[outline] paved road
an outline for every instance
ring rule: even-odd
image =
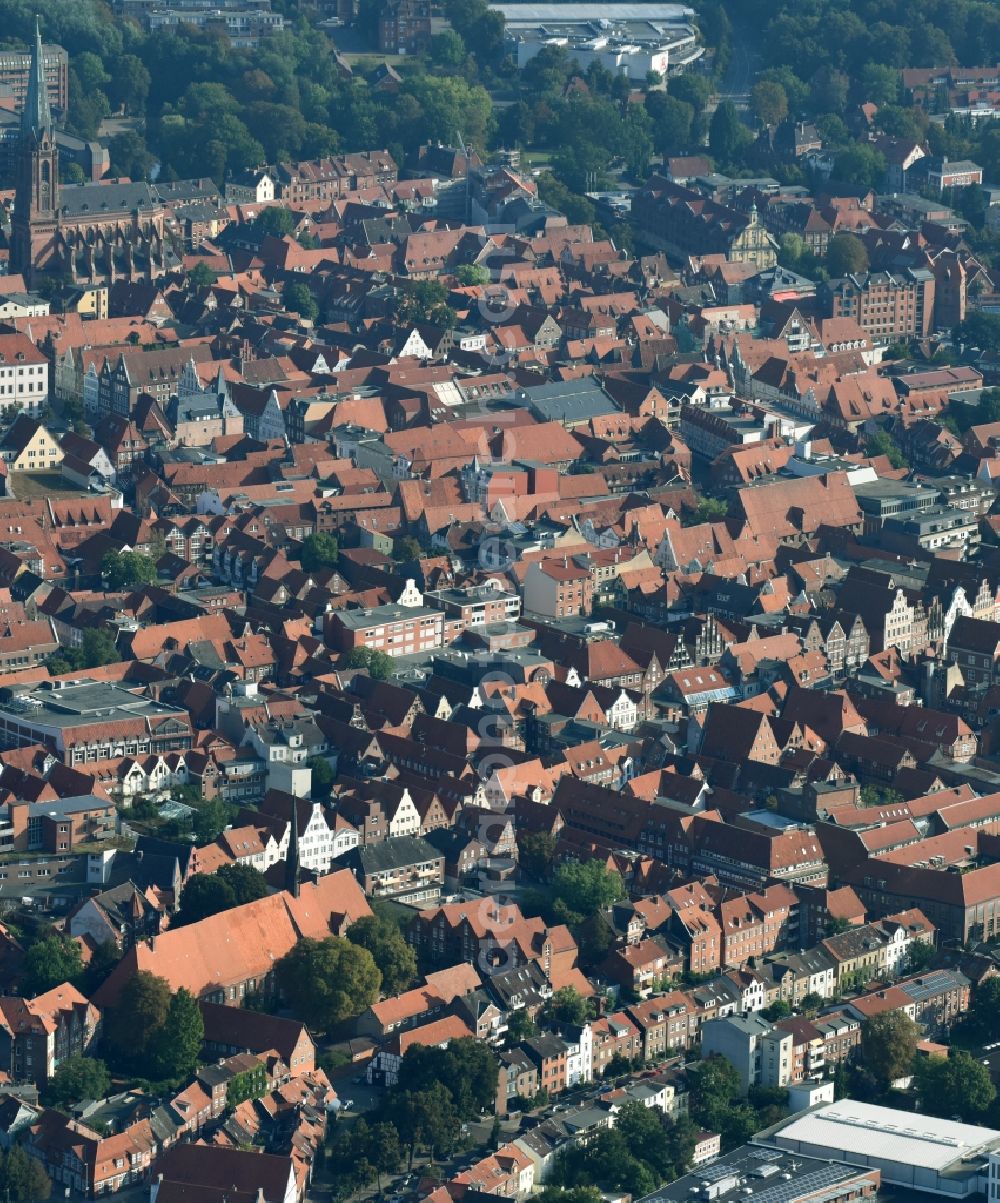
[[[749,46],[739,31],[734,31],[733,47],[729,64],[719,92],[719,99],[735,101],[746,100],[749,94],[757,67],[757,55]]]
[[[723,101],[730,101],[739,108],[745,107],[757,72],[760,67],[760,56],[745,28],[734,25],[732,37],[732,51],[729,63],[718,92],[709,105],[707,110],[712,111]]]

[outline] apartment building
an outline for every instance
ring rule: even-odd
[[[98,1036],[101,1012],[71,985],[66,983],[36,998],[0,997],[0,1064],[13,1082],[33,1082],[41,1086],[50,1079],[66,1058],[88,1055]]]
[[[69,102],[69,55],[62,46],[54,44],[42,44],[42,67],[47,86],[49,105],[63,113],[67,110]],[[32,58],[30,51],[21,52],[6,50],[0,54],[0,87],[7,89],[13,94],[15,109],[19,112],[23,109],[28,90]]]
[[[481,584],[462,588],[447,588],[427,592],[424,597],[427,604],[442,610],[448,619],[461,623],[464,628],[518,621],[521,611],[521,599],[519,594],[508,589],[498,580],[492,579]]]
[[[366,648],[394,656],[411,655],[436,649],[444,646],[445,615],[443,611],[420,605],[408,606],[394,603],[371,608],[336,611],[327,617],[327,642],[341,651],[349,651],[355,648]]]
[[[49,360],[24,333],[0,334],[0,411],[16,410],[36,417],[49,400]]]
[[[559,618],[591,614],[594,588],[591,573],[568,556],[535,562],[530,565],[524,579],[524,604],[526,611],[547,617]]]
[[[422,837],[404,836],[357,848],[348,853],[342,863],[353,871],[368,898],[391,898],[401,903],[428,905],[436,903],[440,898],[444,880],[444,856]]]
[[[928,269],[908,269],[900,272],[879,271],[843,277],[822,283],[818,296],[826,318],[852,318],[876,344],[886,345],[900,338],[925,337],[934,330],[935,276]]]
[[[733,1016],[707,1021],[702,1027],[702,1057],[721,1055],[739,1072],[744,1093],[752,1086],[775,1088],[786,1087],[792,1080],[794,1039],[792,1033],[776,1027],[757,1015]]]

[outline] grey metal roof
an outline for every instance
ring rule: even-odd
[[[774,1133],[774,1139],[778,1144],[824,1148],[829,1156],[849,1156],[860,1161],[870,1158],[877,1163],[888,1180],[893,1182],[892,1164],[900,1166],[903,1176],[909,1183],[914,1166],[941,1172],[973,1153],[993,1147],[1000,1139],[1000,1131],[928,1116],[843,1099],[797,1117]]]
[[[59,191],[60,211],[66,217],[85,218],[89,215],[104,217],[111,213],[131,213],[137,211],[159,209],[160,203],[151,185],[142,182],[114,184],[96,183],[62,186]]]
[[[366,874],[383,872],[420,862],[441,860],[441,853],[421,837],[401,836],[386,840],[382,843],[354,849],[357,859]]]
[[[616,4],[585,3],[572,5],[561,3],[497,3],[490,6],[503,14],[508,24],[533,23],[541,21],[579,21],[609,19],[616,21],[641,20],[680,23],[693,19],[695,15],[694,10],[686,5],[675,3],[663,3],[658,0],[647,3],[636,2]]]
[[[594,379],[588,376],[580,379],[556,382],[520,390],[511,400],[531,408],[544,420],[570,421],[584,421],[590,418],[620,412],[619,408]]]

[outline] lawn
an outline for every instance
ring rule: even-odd
[[[7,485],[8,494],[18,499],[28,499],[43,498],[49,495],[57,495],[64,498],[69,497],[89,498],[94,495],[65,480],[58,471],[16,471],[9,474]]]

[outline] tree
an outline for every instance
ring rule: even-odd
[[[46,667],[53,676],[117,662],[121,659],[112,634],[108,631],[98,628],[89,628],[84,633],[79,647],[62,647],[47,660]]]
[[[252,866],[235,863],[221,867],[215,874],[199,873],[190,878],[182,890],[180,905],[172,926],[181,926],[199,921],[206,917],[267,896],[268,890],[266,881],[262,873]]]
[[[861,800],[865,807],[886,807],[901,804],[904,800],[903,796],[899,791],[884,786],[868,785],[861,788]]]
[[[711,81],[703,75],[691,73],[670,79],[668,86],[670,95],[677,99],[690,105],[696,114],[700,114],[705,110],[713,90]]]
[[[915,1064],[916,1088],[922,1111],[944,1117],[959,1115],[968,1122],[977,1122],[996,1099],[996,1090],[992,1082],[988,1066],[984,1065],[967,1051],[953,1049],[948,1057],[930,1057],[918,1059]]]
[[[644,104],[651,120],[653,145],[658,153],[665,156],[673,154],[687,148],[691,144],[695,110],[691,104],[673,95],[659,91],[647,92]]]
[[[921,973],[931,968],[935,962],[936,951],[933,943],[914,940],[910,946],[908,960],[908,968],[911,973]]]
[[[585,971],[597,967],[605,958],[615,942],[615,931],[603,912],[596,912],[574,928],[574,936],[577,941],[580,951],[581,964]]]
[[[540,199],[564,215],[571,224],[593,224],[596,220],[596,210],[592,201],[574,191],[549,171],[541,173],[537,181]]]
[[[837,152],[834,162],[833,174],[835,179],[851,184],[860,189],[875,190],[880,189],[886,168],[886,161],[884,155],[873,147],[864,143],[854,143]]]
[[[601,1131],[592,1143],[584,1147],[568,1149],[556,1166],[555,1178],[568,1185],[586,1185],[594,1183],[606,1191],[627,1191],[636,1196],[649,1194],[657,1186],[660,1176],[652,1166],[643,1160],[631,1146],[629,1137],[620,1125],[620,1113],[614,1129]],[[636,1104],[626,1104],[622,1112]],[[661,1148],[665,1147],[660,1129]]]
[[[580,922],[622,898],[623,889],[620,875],[616,871],[606,869],[597,859],[585,862],[572,861],[559,865],[553,876],[552,893],[555,901],[554,912],[562,922]]]
[[[48,1105],[58,1108],[66,1108],[83,1100],[92,1099],[97,1100],[106,1097],[110,1087],[110,1075],[104,1061],[90,1056],[74,1055],[61,1061],[44,1092]]]
[[[546,1016],[550,1021],[560,1024],[579,1026],[586,1022],[589,1014],[588,1006],[586,1001],[572,986],[565,986],[554,992],[545,1009]]]
[[[400,993],[409,987],[417,976],[417,964],[414,950],[406,941],[397,925],[376,916],[366,916],[356,921],[348,928],[346,935],[351,942],[369,951],[382,976],[382,991],[385,996],[392,996]]]
[[[109,590],[118,591],[155,583],[157,576],[155,564],[149,556],[135,551],[124,551],[110,550],[103,557],[101,563],[101,574]]]
[[[196,287],[209,287],[215,284],[217,280],[217,273],[204,262],[199,262],[190,270],[188,278],[190,283]]]
[[[124,986],[116,1004],[110,1008],[104,1026],[104,1042],[114,1062],[126,1066],[142,1064],[145,1060],[150,1043],[165,1021],[170,1008],[171,994],[169,985],[164,979],[143,970],[135,974]]]
[[[14,1145],[4,1154],[0,1154],[0,1192],[9,1203],[38,1203],[49,1198],[51,1193],[51,1182],[39,1160],[28,1155],[22,1145]]]
[[[699,1063],[692,1085],[690,1112],[693,1120],[706,1129],[720,1132],[725,1147],[730,1148],[746,1142],[762,1125],[755,1109],[743,1101],[740,1076],[732,1064],[721,1056],[714,1055]]]
[[[419,559],[423,555],[423,550],[418,540],[412,536],[394,537],[392,555],[397,562],[405,562]]]
[[[109,150],[112,172],[121,175],[127,175],[135,181],[148,179],[155,161],[154,157],[149,151],[144,140],[132,130],[124,130],[109,141]],[[85,182],[82,178],[77,182]]]
[[[307,320],[313,321],[318,317],[319,307],[308,285],[301,281],[290,280],[285,283],[282,292],[282,303],[286,311],[296,313]]]
[[[632,1063],[627,1057],[616,1051],[608,1061],[604,1069],[603,1076],[606,1080],[616,1078],[630,1073],[632,1068]]]
[[[499,1068],[495,1055],[484,1043],[466,1037],[451,1041],[445,1048],[414,1045],[408,1049],[399,1070],[399,1085],[401,1090],[416,1094],[430,1092],[438,1083],[445,1086],[458,1115],[462,1120],[471,1120],[492,1109],[495,1102]]]
[[[157,1077],[166,1080],[184,1079],[197,1068],[198,1058],[204,1039],[204,1025],[197,999],[182,987],[172,996],[164,1022],[154,1034],[150,1043],[151,1063]]]
[[[117,60],[109,80],[109,96],[112,102],[123,107],[127,112],[139,115],[143,112],[151,86],[151,74],[140,57],[127,53]]]
[[[231,821],[235,811],[234,807],[220,798],[200,800],[195,807],[192,823],[193,832],[197,844],[202,845],[214,842]]]
[[[80,977],[83,969],[80,946],[77,942],[66,937],[54,934],[37,941],[31,946],[25,955],[23,966],[22,988],[26,997],[34,997],[66,982],[71,982]]]
[[[178,927],[197,922],[208,916],[219,913],[232,907],[234,903],[232,890],[217,874],[199,873],[191,877],[182,890],[180,904],[171,926]]]
[[[96,944],[89,961],[85,967],[80,983],[80,989],[88,997],[92,996],[95,991],[102,985],[121,958],[121,954],[114,940],[110,938]]]
[[[764,1009],[762,1013],[764,1017],[772,1022],[789,1017],[792,1013],[791,1005],[785,999],[778,999],[768,1007]]]
[[[329,937],[321,940],[307,938],[299,941],[277,964],[277,979],[282,992],[296,1015],[316,1030],[327,1031],[347,1019],[357,1016],[378,997],[381,975],[369,951],[339,937]]]
[[[508,1013],[506,1042],[509,1047],[517,1046],[522,1040],[537,1034],[538,1028],[528,1011],[524,1008],[519,1008]]]
[[[777,126],[787,118],[789,110],[788,98],[782,85],[774,80],[763,80],[755,84],[750,93],[750,106],[760,122],[766,126]]]
[[[555,836],[547,832],[534,832],[524,831],[518,832],[517,839],[519,855],[519,865],[528,875],[539,881],[546,880],[550,873],[555,859],[557,843]]]
[[[681,526],[694,526],[709,522],[715,522],[724,520],[728,513],[728,504],[721,500],[702,496],[693,510],[683,510],[681,517]]]
[[[444,285],[438,280],[416,280],[407,282],[397,305],[397,317],[402,324],[428,324],[450,328],[457,323],[457,314],[447,304],[448,293]]]
[[[341,666],[347,668],[365,669],[374,680],[387,680],[394,671],[393,658],[380,650],[363,647],[357,647],[350,650],[341,660]]]
[[[268,236],[281,238],[293,233],[298,223],[298,218],[291,210],[283,206],[268,206],[260,211],[254,220],[253,225],[254,232],[262,238]]]
[[[548,1185],[541,1192],[533,1196],[533,1203],[602,1203],[603,1196],[596,1186],[584,1185],[567,1187]]]
[[[738,1072],[732,1064],[721,1056],[713,1055],[697,1064],[691,1088],[690,1110],[694,1119],[710,1126],[715,1111],[721,1106],[727,1105],[741,1096],[741,1084]]]
[[[869,264],[868,256],[863,243],[857,236],[849,233],[839,233],[829,242],[826,260],[831,276],[836,277],[866,272]]]
[[[974,311],[955,327],[954,336],[958,341],[983,350],[993,351],[1000,350],[1000,316],[980,311]]]
[[[980,983],[975,989],[969,1016],[969,1023],[979,1038],[984,1042],[992,1042],[1000,1040],[1000,977],[991,977]]]
[[[873,1075],[884,1091],[895,1080],[906,1075],[912,1065],[920,1032],[913,1020],[903,1012],[892,1011],[876,1015],[866,1020],[861,1027],[861,1048],[864,1065]]]
[[[302,543],[300,555],[300,563],[304,572],[310,573],[332,568],[336,566],[339,556],[339,545],[335,537],[326,532],[320,531],[305,538]]]
[[[680,1113],[667,1130],[666,1153],[672,1163],[672,1169],[667,1177],[680,1177],[690,1170],[699,1135],[699,1129],[686,1114]]]
[[[734,104],[730,101],[723,101],[718,107],[712,117],[709,129],[709,145],[713,156],[725,164],[738,163],[749,140],[749,132],[742,122]]]
[[[407,1147],[410,1167],[417,1147],[426,1147],[432,1161],[437,1153],[448,1153],[458,1137],[461,1121],[450,1092],[444,1082],[436,1081],[430,1088],[420,1091],[401,1089],[392,1096],[389,1103],[389,1114],[403,1144]]]
[[[869,61],[862,69],[860,77],[860,86],[864,101],[872,103],[880,107],[879,120],[883,120],[883,111],[886,106],[893,105],[899,99],[900,77],[898,70],[883,63]]]
[[[402,1157],[398,1132],[393,1124],[386,1122],[379,1122],[370,1129],[369,1149],[367,1159],[375,1169],[380,1190],[381,1190],[381,1173],[393,1173],[399,1169]]]
[[[888,431],[880,429],[867,436],[866,441],[866,453],[873,457],[881,455],[886,455],[893,469],[909,467],[908,462],[896,442]]]
[[[421,138],[449,143],[453,140],[457,129],[461,129],[467,143],[478,146],[485,145],[492,119],[492,103],[489,95],[481,84],[471,84],[457,76],[439,76],[413,73],[408,75],[397,97],[401,100],[415,99],[421,113],[418,124]]]
[[[817,113],[839,113],[845,111],[850,87],[850,79],[846,74],[831,67],[827,64],[820,67],[814,74],[810,82],[812,104]]]
[[[622,1107],[616,1119],[616,1128],[624,1138],[630,1152],[652,1170],[658,1183],[673,1174],[673,1160],[664,1137],[664,1126],[662,1114],[636,1101],[629,1101]]]
[[[311,779],[310,794],[313,799],[326,799],[331,796],[334,777],[334,772],[328,760],[322,756],[313,756],[306,761],[306,765],[311,771]]]
[[[488,268],[479,264],[461,264],[456,269],[454,273],[456,279],[462,286],[483,286],[490,282],[490,273]]]

